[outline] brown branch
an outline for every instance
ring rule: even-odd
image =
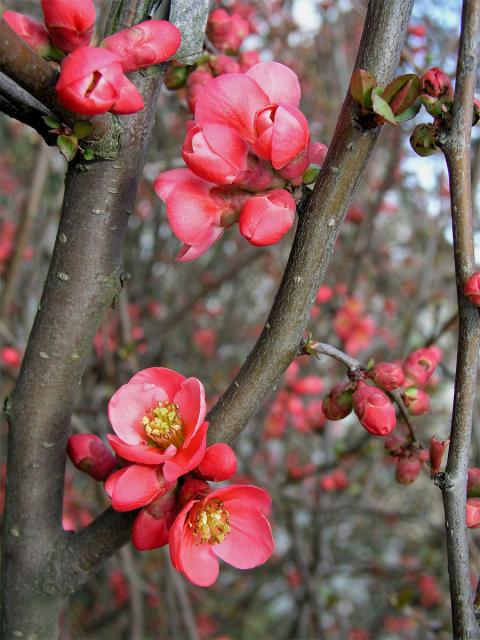
[[[363,130],[357,121],[357,109],[351,98],[347,95],[327,157],[306,210],[300,217],[296,235],[284,276],[268,319],[260,337],[237,376],[210,413],[209,440],[231,442],[241,431],[274,387],[280,376],[297,353],[315,299],[315,295],[323,279],[334,248],[336,238],[356,188],[363,174],[379,134],[380,128]],[[409,0],[370,0],[359,52],[355,67],[369,70],[381,85],[390,81],[397,67],[413,2]]]
[[[94,523],[91,530],[97,537],[95,545],[87,544],[78,558],[70,554],[61,525],[66,444],[69,435],[71,414],[95,333],[106,310],[115,301],[123,283],[122,246],[129,213],[132,209],[151,133],[161,77],[159,72],[132,76],[148,106],[136,114],[122,119],[121,144],[116,160],[91,161],[86,168],[81,162],[70,162],[66,179],[64,202],[51,264],[16,386],[6,407],[10,426],[8,448],[8,473],[5,517],[3,591],[5,637],[54,637],[64,591],[57,588],[56,579],[66,589],[70,575],[76,575],[101,557],[103,539],[119,548],[127,539],[133,514],[123,515],[123,527],[116,530],[110,526],[108,512]],[[66,552],[57,555],[56,543]],[[46,580],[45,574],[56,578]]]
[[[67,124],[72,124],[76,120],[86,118],[63,108],[57,100],[55,86],[58,79],[58,73],[52,64],[43,59],[18,36],[3,19],[0,19],[0,71],[10,78],[32,96],[56,115]],[[94,139],[101,138],[107,131],[110,125],[111,119],[109,115],[90,118],[95,127],[90,137]]]
[[[480,323],[478,310],[469,303],[463,292],[464,283],[475,270],[473,235],[470,163],[470,145],[473,101],[476,76],[477,50],[480,31],[480,4],[474,0],[464,0],[455,93],[450,129],[442,140],[442,147],[446,160],[449,174],[453,233],[455,268],[459,314],[459,332],[454,397],[449,453],[445,473],[436,475],[435,481],[441,487],[445,512],[448,563],[452,612],[453,634],[455,638],[480,638],[480,632],[474,613],[469,569],[468,538],[465,515],[466,485],[480,343]]]

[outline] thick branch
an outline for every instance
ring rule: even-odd
[[[305,213],[300,216],[297,232],[285,273],[267,322],[260,337],[237,376],[210,413],[210,442],[234,440],[274,387],[280,376],[297,353],[315,299],[315,295],[323,279],[334,248],[336,238],[356,188],[363,174],[379,134],[379,128],[363,131],[356,121],[357,109],[351,98],[347,95],[324,166],[319,176]],[[370,0],[359,52],[355,67],[369,70],[381,85],[392,79],[398,64],[413,0]]]
[[[446,468],[445,481],[441,483],[445,512],[453,628],[454,638],[480,638],[480,632],[474,616],[468,558],[468,540],[465,517],[466,484],[480,343],[480,324],[478,310],[472,306],[463,294],[464,284],[475,269],[473,234],[470,164],[470,144],[473,100],[475,85],[478,39],[480,31],[480,3],[473,0],[464,0],[455,93],[450,129],[442,146],[447,162],[450,184],[455,267],[459,315],[459,334],[453,410],[448,460]]]

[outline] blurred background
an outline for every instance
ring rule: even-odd
[[[344,368],[330,359],[298,358],[235,445],[240,470],[233,481],[257,484],[272,493],[276,553],[266,565],[243,573],[223,564],[215,587],[197,589],[171,568],[167,548],[141,553],[130,545],[106,563],[96,577],[65,603],[61,627],[63,640],[97,639],[311,639],[342,640],[450,638],[450,612],[441,495],[431,480],[427,463],[414,483],[407,486],[395,480],[395,458],[384,450],[384,440],[368,435],[354,417],[330,423],[322,413],[321,401],[334,384],[346,380]],[[205,384],[210,407],[226,388],[253,345],[265,321],[287,259],[294,231],[273,247],[252,248],[233,227],[204,256],[192,263],[175,263],[178,245],[151,183],[161,171],[183,165],[180,154],[186,120],[191,118],[184,90],[163,90],[159,101],[157,124],[125,246],[125,269],[132,275],[115,308],[109,311],[97,335],[73,417],[73,431],[104,435],[110,431],[106,410],[110,396],[137,371],[148,366],[165,366],[199,378]],[[395,128],[385,127],[340,235],[323,287],[319,291],[309,326],[313,339],[335,345],[361,361],[401,361],[414,349],[437,344],[444,355],[426,390],[432,400],[429,413],[411,419],[418,440],[427,448],[432,434],[442,440],[448,437],[452,400],[457,329],[448,183],[442,155],[419,159],[407,143],[415,123],[427,120],[423,111],[415,120]],[[5,397],[14,385],[48,267],[61,208],[66,162],[55,148],[47,148],[33,130],[0,114],[0,397]],[[364,0],[243,0],[218,4],[242,15],[251,25],[240,51],[257,51],[262,60],[276,59],[297,72],[302,86],[302,109],[310,123],[312,140],[329,144],[350,78],[366,11]],[[461,8],[460,0],[416,0],[399,73],[421,73],[436,65],[454,77]],[[78,531],[109,504],[102,486],[67,463],[64,528]],[[479,533],[470,531],[472,580],[475,587],[480,571]],[[39,2],[8,0],[3,6],[40,18]],[[473,180],[477,196],[480,171],[478,139],[474,131]],[[474,430],[471,466],[479,465],[480,434]],[[111,3],[97,0],[100,33]],[[474,205],[478,235],[478,196]],[[5,424],[0,449],[5,453]]]

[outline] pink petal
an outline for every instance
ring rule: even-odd
[[[209,498],[217,498],[224,502],[227,509],[229,509],[227,502],[231,500],[239,501],[243,501],[259,510],[266,515],[270,514],[271,504],[271,498],[268,492],[262,489],[252,485],[232,485],[215,490],[209,494]]]
[[[296,206],[293,197],[285,190],[274,190],[264,195],[260,195],[250,198],[241,210],[239,221],[239,231],[253,246],[267,246],[277,242],[289,231],[293,224]]]
[[[191,582],[199,586],[210,586],[216,581],[219,571],[218,561],[209,544],[207,543],[199,544],[195,544],[193,535],[185,524],[184,533],[179,548],[179,559],[180,569]]]
[[[123,474],[118,479],[115,485],[112,497],[112,507],[118,511],[129,511],[144,506],[166,491],[166,486],[164,480],[160,481],[158,475],[159,473],[158,468],[147,466],[134,464],[129,466]]]
[[[140,383],[147,385],[153,385],[156,387],[160,387],[164,392],[167,400],[171,402],[178,391],[185,377],[176,371],[162,367],[152,367],[143,370],[133,376],[129,382]]]
[[[212,227],[208,236],[208,240],[200,244],[190,245],[183,243],[175,259],[179,262],[188,262],[196,259],[205,253],[224,233],[224,229],[220,227]]]
[[[277,109],[275,115],[272,138],[272,149],[271,156],[272,164],[275,169],[280,169],[293,159],[308,147],[309,141],[309,128],[308,123],[304,115],[297,109],[287,104],[282,104]]]
[[[148,387],[143,384],[130,382],[122,386],[112,397],[108,406],[108,413],[110,422],[114,431],[125,443],[134,445],[139,444],[144,441],[145,435],[142,423],[142,419],[157,403],[169,399],[162,388],[152,386]]]
[[[125,467],[114,472],[107,478],[104,484],[105,489],[110,498],[111,498],[115,489],[116,484],[121,476],[124,474],[128,467]]]
[[[173,482],[182,475],[184,475],[198,466],[203,458],[206,446],[206,435],[208,426],[208,422],[204,422],[198,429],[188,446],[182,446],[174,457],[165,462],[163,470],[165,477],[168,481]]]
[[[188,168],[179,168],[166,171],[160,174],[154,181],[154,187],[158,196],[165,202],[170,194],[179,184],[193,180],[202,180],[196,177]]]
[[[178,404],[181,418],[184,427],[185,445],[188,445],[190,440],[204,420],[206,412],[205,393],[202,383],[196,378],[191,377],[183,381],[180,389],[175,396],[173,402]]]
[[[179,552],[185,531],[185,522],[189,512],[196,501],[194,500],[190,500],[179,513],[175,519],[170,529],[169,538],[169,548],[172,564],[177,571],[181,571],[180,558]]]
[[[272,62],[261,62],[251,67],[245,74],[255,80],[255,81],[267,95],[271,103],[278,103],[285,102],[297,107],[300,101],[301,91],[297,75],[288,67],[280,63],[271,61]]]
[[[248,142],[254,142],[254,117],[256,112],[269,103],[268,97],[254,80],[242,74],[225,74],[214,79],[201,91],[197,99],[195,111],[195,121],[203,126],[209,123],[223,124],[234,128]]]
[[[116,436],[108,434],[107,437],[111,446],[114,450],[116,454],[128,461],[149,465],[158,465],[164,463],[176,454],[177,450],[172,444],[163,452],[157,447],[148,445],[144,442],[137,445],[133,445],[125,444],[125,442]]]
[[[270,524],[264,515],[254,507],[244,502],[239,503],[229,511],[231,531],[220,544],[212,545],[212,551],[220,558],[239,569],[248,569],[264,563],[273,553],[274,543]]]

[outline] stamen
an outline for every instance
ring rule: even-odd
[[[163,401],[145,415],[142,419],[142,424],[145,432],[152,444],[163,450],[167,449],[172,443],[176,448],[180,448],[184,441],[183,424],[180,416],[179,405]]]
[[[231,532],[231,528],[229,524],[229,513],[223,506],[223,502],[216,500],[212,500],[201,506],[193,509],[190,513],[188,525],[193,529],[194,540],[195,544],[200,544],[207,543],[212,545],[223,542],[226,536]]]

